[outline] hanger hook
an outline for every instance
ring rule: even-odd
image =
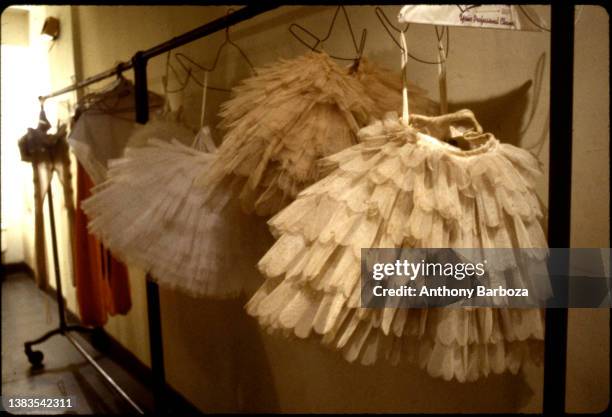
[[[40,129],[44,129],[44,131],[47,131],[51,126],[51,124],[47,118],[44,106],[44,97],[40,96],[39,95],[40,106],[39,119],[38,128]]]
[[[190,78],[193,78],[192,73],[192,68],[185,65],[179,57],[184,55],[180,53],[176,53],[175,57],[185,72],[186,74],[184,80],[181,81],[180,75],[170,61],[170,51],[169,53],[166,64],[165,91],[168,93],[174,93],[182,91],[187,87]],[[179,85],[178,89],[172,90],[168,90],[167,86],[169,82],[169,74],[168,70],[171,70]],[[185,56],[186,60],[190,60],[189,58]]]
[[[359,47],[358,54],[353,64],[350,69],[350,72],[353,73],[358,70],[358,69],[360,65],[365,47],[365,43],[367,36],[367,29],[363,28],[362,35],[360,39],[360,43]]]
[[[317,47],[321,41],[318,37],[308,30],[302,26],[296,23],[291,23],[288,30],[293,36],[297,40],[309,49],[315,52]],[[314,45],[310,45],[302,38],[298,34],[295,30],[296,28],[300,30],[309,36],[315,41]]]
[[[338,15],[338,14],[342,8],[344,11],[343,6],[339,5],[336,9],[333,16],[327,33],[325,37],[321,39],[321,42],[326,41],[330,37]]]
[[[218,49],[213,62],[210,68],[205,67],[183,53],[176,53],[175,58],[181,66],[188,74],[184,84],[181,88],[184,88],[189,78],[193,79],[194,82],[203,88],[204,83],[199,81],[193,74],[191,66],[193,66],[206,73],[213,72],[216,68],[220,58],[223,48],[228,44],[235,47],[248,65],[253,74],[257,74],[253,64],[244,51],[235,43],[231,39],[229,30],[230,26],[226,24],[224,32],[225,32],[225,39]],[[234,7],[227,7],[224,18],[227,19],[230,14],[235,12]],[[207,88],[222,91],[229,92],[230,90],[222,88],[208,86]],[[185,64],[184,60],[192,65]]]
[[[342,6],[338,6],[341,8],[346,20],[350,35],[356,52],[359,57],[360,55],[360,46],[358,46],[353,29],[352,24],[347,11],[344,5],[340,5]],[[362,31],[362,37],[361,42],[363,42],[364,33]],[[364,31],[366,31],[365,28]]]
[[[123,71],[123,67],[122,63],[118,63],[115,69],[115,73],[118,79],[122,79],[124,78],[122,73]]]
[[[171,55],[171,51],[168,51],[166,58],[165,70],[164,81],[164,89],[166,92],[167,88],[168,78],[169,73],[170,61]]]
[[[399,49],[403,52],[403,48],[397,40],[391,31],[391,28],[398,33],[402,31],[393,24],[389,19],[380,6],[375,6],[375,13],[378,19],[385,30],[389,36]],[[403,30],[406,31],[408,27]]]
[[[367,28],[364,28],[362,32],[362,37],[361,35],[360,43],[358,51],[358,59],[361,59],[362,56],[364,51],[367,37],[368,33]]]
[[[226,42],[229,42],[230,40],[230,31],[229,33],[230,26],[226,24],[225,31],[225,38]],[[225,18],[226,22],[229,15],[235,11],[232,7],[228,7],[225,14]]]
[[[296,23],[290,24],[288,29],[295,39],[314,52],[322,52],[316,48],[330,37],[341,9],[346,20],[347,24],[356,54],[356,56],[349,58],[337,56],[329,54],[330,57],[341,60],[350,61],[358,60],[361,58],[364,48],[367,35],[367,29],[363,30],[359,45],[358,45],[348,13],[346,9],[343,5],[336,6],[336,8],[332,17],[328,31],[324,37],[320,38],[304,27]],[[296,29],[298,29],[302,32],[310,37],[314,41],[314,45],[310,45],[301,35],[297,33]]]

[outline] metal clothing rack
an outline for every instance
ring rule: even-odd
[[[147,85],[147,64],[148,60],[169,51],[251,18],[276,7],[266,2],[260,4],[249,5],[223,17],[215,20],[147,50],[137,52],[129,62],[123,62],[113,68],[39,98],[41,103],[48,99],[85,87],[116,75],[133,68],[135,77],[135,97],[136,121],[143,124],[147,122],[149,109]],[[55,274],[56,290],[59,318],[59,326],[36,339],[24,343],[25,352],[32,367],[42,367],[43,353],[31,348],[58,334],[65,336],[113,389],[139,414],[145,414],[143,410],[95,360],[70,332],[92,332],[96,329],[75,325],[69,325],[66,321],[65,306],[60,276],[58,248],[54,215],[52,189],[48,189],[48,202]],[[147,276],[146,290],[147,294],[147,311],[149,330],[149,341],[151,356],[152,385],[155,413],[168,412],[165,396],[166,385],[164,368],[160,305],[158,285]]]
[[[549,184],[558,183],[561,187],[549,186],[549,247],[570,247],[572,132],[572,111],[574,6],[570,4],[550,4],[552,13],[550,89],[550,159]],[[147,50],[137,52],[129,62],[123,62],[113,68],[40,98],[44,100],[75,90],[114,76],[119,73],[133,68],[135,77],[135,92],[136,122],[147,123],[149,115],[149,109],[147,85],[147,66],[148,60],[176,48],[258,15],[276,7],[268,2],[260,2],[241,9]],[[555,415],[565,414],[567,327],[567,309],[549,309],[546,314],[546,327],[543,413]],[[73,331],[91,331],[86,328],[66,324],[60,278],[51,191],[49,190],[49,206],[57,288],[58,306],[60,314],[60,327],[25,345],[26,354],[32,364],[40,364],[43,353],[30,349],[33,345],[41,343],[56,334],[64,335],[125,400],[141,415],[142,410],[94,360],[69,333]],[[156,412],[167,411],[164,399],[166,386],[164,368],[158,285],[147,278],[147,295],[152,381]]]
[[[68,340],[85,358],[94,368],[116,391],[120,396],[128,402],[137,413],[144,414],[143,410],[139,406],[114,380],[95,360],[75,338],[69,333],[73,332],[90,333],[95,331],[95,328],[89,328],[78,325],[68,325],[66,321],[64,300],[60,275],[58,250],[54,212],[52,187],[49,187],[47,197],[49,213],[52,244],[52,249],[55,272],[56,296],[58,306],[59,320],[59,327],[48,332],[37,339],[24,343],[25,352],[29,361],[35,369],[42,367],[42,361],[44,356],[41,351],[32,350],[32,346],[42,343],[51,337],[57,334],[65,336]]]
[[[548,243],[551,248],[570,248],[571,214],[572,144],[573,82],[574,50],[574,3],[559,3],[551,4],[550,110],[549,147],[549,160]],[[543,410],[546,414],[557,415],[566,415],[566,387],[568,312],[567,308],[551,308],[546,311],[545,328]],[[558,280],[564,282],[556,288],[560,292],[555,295],[557,299],[568,300],[568,288],[566,280]],[[568,277],[569,259],[564,259],[564,265],[559,265]],[[561,184],[556,188],[553,184]]]

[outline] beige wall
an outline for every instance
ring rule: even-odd
[[[573,150],[571,247],[610,247],[609,215],[610,211],[609,185],[610,171],[609,146],[610,140],[609,107],[609,16],[603,7],[586,7],[577,14],[578,22],[575,34],[574,105],[573,125],[574,131]],[[585,412],[605,409],[609,402],[609,366],[597,366],[597,364],[607,364],[610,356],[609,345],[609,310],[574,309],[570,311],[569,336],[573,342],[568,345],[568,412]]]
[[[161,300],[166,372],[169,383],[203,411],[303,411],[488,412],[538,412],[541,404],[542,368],[528,369],[524,376],[498,376],[473,384],[448,383],[433,379],[415,368],[394,368],[384,365],[368,368],[345,363],[337,354],[312,343],[269,337],[241,309],[245,300],[229,301],[196,300],[162,289]],[[533,150],[544,164],[545,174],[537,187],[541,198],[547,202],[548,133],[549,39],[548,33],[516,33],[452,28],[448,68],[448,90],[451,107],[469,106],[485,127],[504,140]],[[608,19],[603,9],[588,6],[581,15],[576,31],[577,65],[575,131],[574,211],[573,240],[579,246],[608,246],[608,195],[600,191],[596,199],[589,190],[608,190],[608,146],[607,47]],[[224,7],[103,7],[73,6],[76,71],[80,77],[89,76],[130,58],[135,51],[155,45],[223,14]],[[570,350],[570,364],[569,403],[575,409],[597,411],[607,397],[607,317],[600,311],[572,315]],[[283,7],[232,28],[232,39],[242,46],[256,67],[282,57],[297,56],[306,50],[286,32],[290,22],[298,22],[318,33],[324,33],[334,9],[323,7]],[[144,276],[141,271],[129,269],[134,306],[127,316],[113,318],[106,328],[145,363],[149,362]],[[399,52],[376,20],[372,6],[348,7],[355,30],[368,29],[366,56],[390,68],[399,68]],[[221,58],[220,69],[211,75],[210,85],[229,87],[249,71],[233,50]],[[408,38],[412,53],[427,60],[435,57],[434,31],[430,26],[412,25]],[[219,33],[180,49],[196,60],[209,66],[224,35]],[[410,77],[437,97],[436,68],[410,61]],[[192,85],[182,97],[190,124],[195,125],[199,115],[200,90]],[[351,54],[344,23],[340,22],[326,47],[332,53]],[[149,88],[159,92],[166,57],[158,57],[149,63]],[[210,92],[207,113],[209,123],[215,123],[216,108],[228,95]],[[51,61],[53,73],[72,75],[58,58]],[[385,6],[388,15],[393,19],[399,7]],[[540,8],[542,15],[549,20],[547,8]]]

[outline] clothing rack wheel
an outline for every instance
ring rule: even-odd
[[[56,295],[58,310],[59,326],[36,339],[24,343],[24,351],[33,369],[40,369],[44,368],[44,355],[42,351],[32,349],[33,346],[44,342],[55,335],[62,335],[73,345],[104,379],[138,414],[144,414],[144,412],[138,405],[114,380],[95,360],[78,341],[69,333],[73,332],[99,334],[100,330],[77,325],[68,325],[66,321],[65,306],[63,295],[59,264],[58,247],[54,212],[52,187],[48,187],[47,198],[49,214],[56,289]]]
[[[32,346],[40,344],[57,334],[65,335],[66,332],[73,331],[84,333],[91,333],[93,339],[100,337],[98,334],[99,329],[95,328],[89,328],[77,325],[67,325],[62,328],[61,326],[46,333],[37,339],[35,340],[24,343],[24,351],[33,369],[39,369],[43,368],[42,362],[44,358],[43,352],[38,350],[33,350]],[[103,346],[102,342],[94,342],[94,346]]]

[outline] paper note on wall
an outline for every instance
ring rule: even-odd
[[[541,31],[538,26],[543,27],[547,26],[533,9],[526,6],[504,5],[405,5],[400,11],[398,18],[400,23],[416,23],[449,26],[456,26],[528,31]]]

